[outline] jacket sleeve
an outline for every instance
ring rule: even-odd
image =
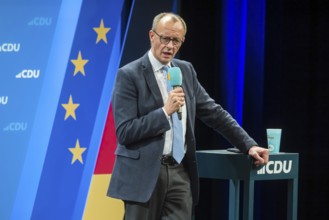
[[[192,71],[193,75],[193,88],[195,97],[196,107],[196,116],[208,126],[212,128],[219,133],[233,145],[243,152],[247,152],[251,146],[258,145],[237,122],[230,114],[212,99],[202,86],[197,79],[196,73],[193,67],[191,66]]]

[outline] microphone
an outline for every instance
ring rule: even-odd
[[[182,83],[182,75],[181,71],[179,67],[172,67],[168,69],[168,79],[170,84],[173,88],[174,89],[178,87],[181,87]],[[182,108],[181,106],[177,112],[179,120],[183,119],[182,118]]]

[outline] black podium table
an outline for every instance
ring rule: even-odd
[[[242,211],[244,220],[253,220],[254,192],[254,182],[260,180],[277,180],[284,179],[288,181],[287,210],[287,219],[297,220],[297,208],[298,186],[298,173],[299,153],[284,153],[272,154],[270,155],[268,164],[264,166],[256,167],[253,164],[253,159],[248,155],[241,153],[236,153],[225,150],[205,150],[201,151],[197,151],[198,170],[200,178],[223,179],[229,180],[229,220],[239,220],[239,215],[240,181],[243,181],[243,204]]]

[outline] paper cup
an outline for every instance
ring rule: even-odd
[[[276,154],[280,152],[280,147],[281,135],[282,129],[266,129],[267,133],[267,138],[269,153],[272,154]]]

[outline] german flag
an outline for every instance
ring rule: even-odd
[[[123,203],[119,200],[113,199],[106,196],[110,180],[114,162],[115,158],[114,153],[116,146],[116,140],[114,124],[112,112],[112,107],[109,112],[99,153],[95,170],[92,179],[85,211],[84,214],[84,220],[93,220],[97,219],[102,220],[102,219],[121,220],[123,219]]]

